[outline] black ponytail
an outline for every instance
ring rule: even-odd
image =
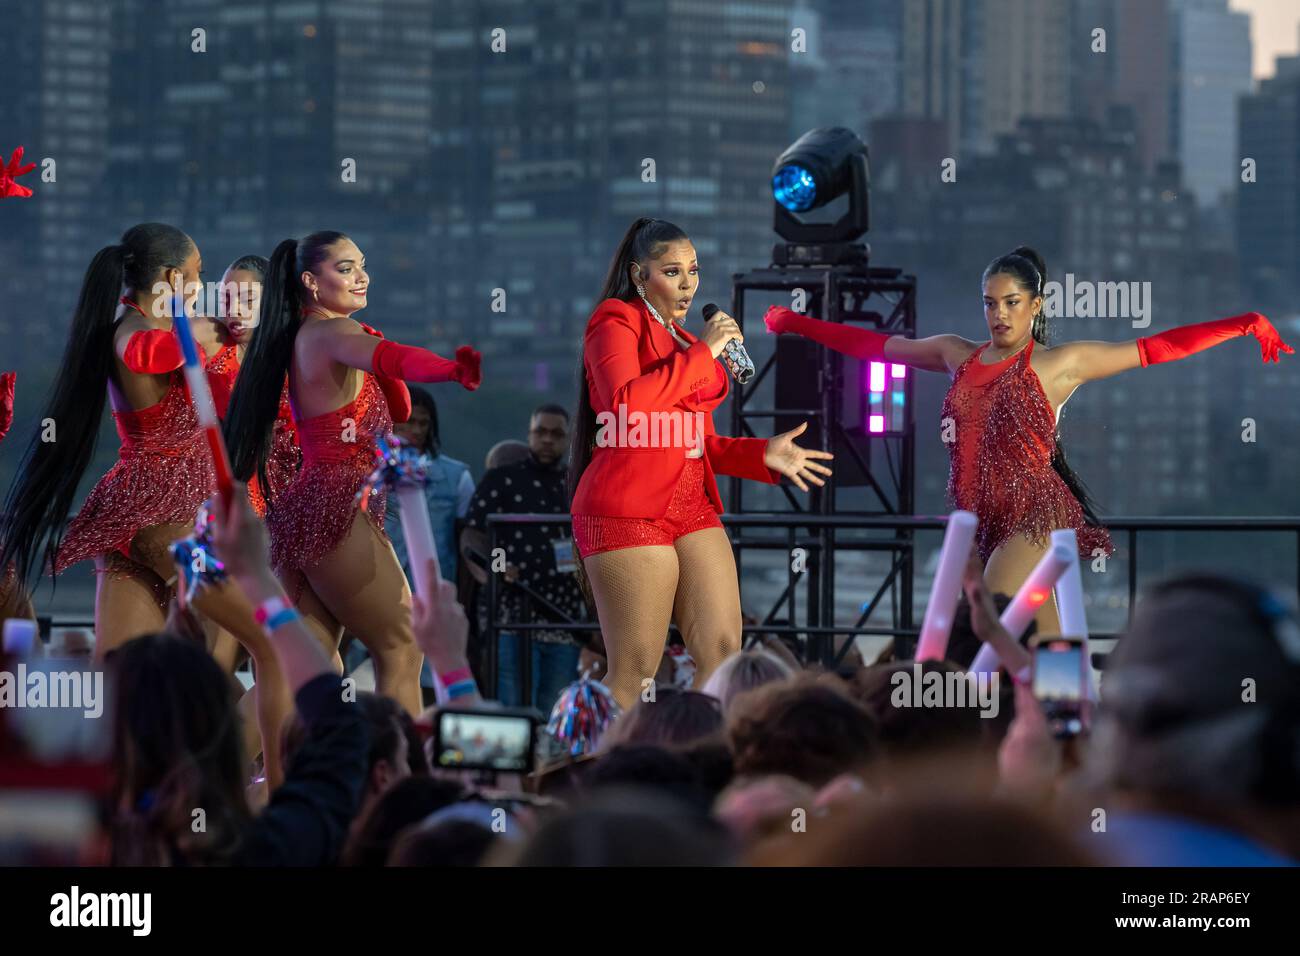
[[[233,390],[223,430],[234,476],[245,483],[256,473],[263,489],[269,492],[266,469],[282,387],[292,361],[294,341],[302,320],[303,290],[300,277],[304,271],[314,271],[325,258],[331,246],[347,237],[340,232],[322,231],[310,235],[301,240],[286,239],[276,247],[266,268],[260,304],[260,314]]]
[[[20,581],[27,582],[33,570],[55,559],[67,517],[80,481],[94,453],[109,383],[114,371],[115,313],[124,292],[147,290],[168,270],[180,268],[193,251],[194,244],[180,229],[161,223],[144,223],[127,230],[120,244],[103,248],[94,256],[85,274],[54,385],[41,418],[55,430],[49,441],[41,423],[25,450],[0,518],[0,570],[14,561]]]
[[[1012,276],[1019,286],[1036,297],[1045,297],[1045,288],[1048,276],[1045,260],[1035,249],[1021,245],[1008,254],[993,260],[985,270],[982,278],[985,282],[991,275],[1006,274]],[[1055,450],[1052,459],[1052,466],[1079,503],[1088,524],[1100,526],[1095,504],[1082,481],[1068,463],[1058,428],[1054,436]],[[1032,319],[1031,336],[1038,344],[1049,346],[1051,330],[1048,318],[1041,307]]]
[[[598,302],[613,298],[630,302],[638,296],[630,272],[632,263],[643,264],[662,255],[667,243],[689,239],[680,227],[667,221],[641,217],[628,228],[614,253]],[[589,463],[594,449],[597,429],[595,413],[591,404],[584,364],[580,357],[578,365],[578,395],[566,489],[571,504],[582,474]]]

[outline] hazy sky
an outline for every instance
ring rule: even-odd
[[[1229,7],[1252,15],[1253,74],[1257,79],[1274,74],[1274,61],[1278,55],[1295,55],[1300,44],[1300,0],[1230,0]]]

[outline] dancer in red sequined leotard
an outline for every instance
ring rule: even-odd
[[[257,323],[263,281],[269,263],[263,256],[249,255],[235,260],[222,276],[223,312],[222,320],[227,334],[219,351],[205,366],[218,416],[224,421],[228,406],[246,349]],[[257,516],[265,518],[268,498],[276,498],[294,478],[303,462],[293,419],[286,376],[282,387],[279,406],[266,466],[266,491],[255,473],[248,482],[249,497]]]
[[[1032,338],[1019,353],[989,365],[980,360],[988,345],[980,345],[957,369],[941,410],[941,421],[953,423],[954,442],[950,446],[951,461],[948,495],[953,507],[979,515],[977,545],[981,560],[986,562],[996,548],[1019,533],[1045,549],[1052,530],[1068,528],[1076,531],[1081,556],[1114,551],[1105,528],[1087,524],[1082,507],[1052,463],[1056,447],[1056,417],[1030,362],[1035,344]]]
[[[1181,327],[1127,342],[1078,341],[1048,348],[1046,320],[1042,313],[1047,270],[1041,256],[1026,246],[992,261],[983,275],[983,295],[990,340],[982,344],[949,334],[914,340],[818,320],[775,306],[764,317],[769,331],[798,333],[855,358],[894,362],[954,376],[944,404],[942,433],[950,453],[949,496],[954,507],[973,511],[979,518],[977,543],[991,590],[1014,593],[1044,552],[1051,529],[1075,529],[1082,559],[1113,551],[1081,484],[1066,462],[1055,426],[1062,407],[1080,384],[1109,377],[1126,370],[1183,358],[1237,336],[1254,335],[1259,341],[1264,362],[1277,361],[1280,353],[1292,353],[1265,316],[1253,313]],[[1040,606],[1037,619],[1039,633],[1060,633],[1053,599]]]
[[[95,646],[98,657],[136,636],[161,631],[176,571],[170,545],[191,533],[200,505],[214,492],[211,455],[184,382],[180,349],[170,318],[171,286],[183,284],[189,309],[199,293],[200,253],[190,238],[172,226],[149,222],[126,231],[120,244],[100,250],[87,271],[64,351],[59,382],[31,441],[4,510],[0,567],[14,559],[21,581],[48,563],[56,574],[77,562],[94,558],[96,569]],[[263,734],[268,783],[280,782],[279,726],[292,707],[276,655],[241,591],[229,581],[203,585],[193,597],[193,609],[228,631],[249,650],[257,669],[259,726]],[[63,535],[59,535],[93,448],[106,396],[110,398],[121,443],[119,459],[94,487]],[[196,341],[205,358],[220,347],[220,331],[212,320],[192,321]]]
[[[394,698],[415,715],[421,708],[418,678],[422,660],[411,631],[409,586],[383,529],[384,495],[356,495],[374,466],[375,440],[410,415],[410,397],[403,380],[430,382],[455,380],[471,391],[480,384],[479,353],[463,345],[455,361],[384,339],[379,332],[350,318],[366,306],[369,281],[360,249],[342,233],[323,232],[279,243],[270,261],[262,293],[260,316],[246,359],[258,374],[238,376],[224,427],[234,473],[241,481],[265,469],[271,452],[273,428],[281,402],[281,383],[286,372],[304,463],[294,480],[270,501],[267,517],[274,567],[306,619],[330,653],[337,650],[344,626],[364,642],[375,661],[377,692]]]

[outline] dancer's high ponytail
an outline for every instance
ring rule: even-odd
[[[161,223],[144,223],[127,230],[119,244],[103,248],[94,256],[84,276],[57,377],[36,430],[25,451],[0,519],[0,569],[14,561],[20,580],[27,581],[32,571],[55,557],[69,511],[84,471],[93,456],[114,364],[115,313],[122,293],[148,289],[171,269],[179,269],[194,250],[193,242],[180,229]]]
[[[302,320],[304,291],[300,279],[304,272],[317,270],[335,244],[349,237],[336,231],[319,231],[298,240],[286,239],[277,246],[270,259],[264,276],[259,318],[233,390],[224,425],[224,433],[234,477],[246,483],[255,473],[263,489],[269,489],[266,470],[282,387],[292,361],[294,341]]]
[[[986,269],[983,275],[983,281],[996,274],[1010,274],[1021,287],[1035,296],[1046,296],[1045,288],[1048,278],[1047,266],[1042,256],[1030,246],[1020,246],[1008,254],[995,259]],[[1088,524],[1101,525],[1095,506],[1082,481],[1068,464],[1058,428],[1055,437],[1055,449],[1052,459],[1052,466],[1079,503]],[[1051,331],[1049,320],[1041,307],[1032,319],[1031,336],[1036,343],[1048,346]]]

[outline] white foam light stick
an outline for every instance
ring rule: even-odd
[[[976,515],[968,511],[956,510],[949,516],[936,573],[927,605],[915,656],[916,661],[943,660],[945,656],[956,606],[961,592],[963,572],[968,561],[978,522]]]
[[[423,484],[400,482],[395,489],[399,507],[399,514],[407,549],[408,557],[417,592],[426,603],[437,588],[441,575]],[[433,578],[429,577],[428,563],[431,559],[433,563]]]
[[[1089,634],[1085,611],[1076,531],[1072,529],[1062,529],[1052,532],[1051,539],[1053,545],[1068,549],[1071,555],[1070,565],[1057,583],[1055,589],[1062,635],[1077,636],[1083,638],[1083,652],[1089,700],[1098,700],[1096,685],[1093,679],[1088,638]]]
[[[1013,640],[1019,641],[1040,607],[1048,598],[1057,582],[1067,569],[1072,552],[1055,542],[1045,553],[1021,586],[1000,617],[1000,621]],[[974,673],[993,673],[1000,667],[998,654],[989,643],[985,641],[968,671]]]

